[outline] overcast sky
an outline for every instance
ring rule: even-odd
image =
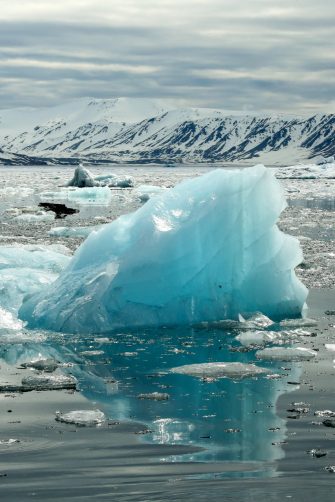
[[[298,112],[335,111],[335,0],[51,0],[0,0],[0,108],[19,106],[47,106],[77,97],[90,96],[107,98],[120,96],[170,98],[178,105],[215,107],[234,110]]]

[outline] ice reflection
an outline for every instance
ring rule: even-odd
[[[80,391],[112,420],[132,420],[145,424],[143,431],[143,440],[159,444],[185,444],[203,447],[200,452],[191,456],[178,457],[178,461],[184,460],[270,463],[284,456],[281,444],[285,439],[285,421],[276,415],[276,402],[280,394],[291,391],[293,387],[286,382],[299,380],[300,363],[291,363],[283,368],[281,362],[269,362],[264,364],[272,373],[272,377],[261,376],[257,378],[204,380],[186,375],[169,373],[170,368],[186,364],[215,361],[237,361],[245,363],[256,363],[255,351],[246,349],[238,350],[240,346],[235,339],[236,334],[213,330],[201,331],[186,328],[132,333],[122,333],[101,338],[89,337],[82,338],[65,335],[50,338],[46,343],[5,346],[1,347],[1,356],[7,363],[16,364],[41,357],[51,357],[61,362],[61,372],[71,372],[78,380]],[[139,394],[150,394],[155,393],[168,394],[168,399],[139,398]],[[273,378],[278,373],[281,377]]]

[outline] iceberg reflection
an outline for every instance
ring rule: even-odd
[[[287,381],[297,380],[300,372],[300,363],[295,362],[283,370],[279,361],[262,362],[262,366],[269,369],[269,375],[241,379],[235,378],[204,379],[184,374],[172,373],[169,369],[182,365],[215,361],[257,363],[254,350],[242,348],[235,339],[236,333],[213,330],[198,330],[189,328],[177,329],[149,330],[143,332],[115,334],[101,338],[50,334],[46,343],[6,345],[0,347],[1,356],[7,363],[18,365],[37,358],[52,358],[60,362],[60,371],[74,375],[78,379],[80,392],[112,420],[133,421],[144,423],[143,440],[159,444],[184,444],[202,447],[199,452],[168,460],[218,461],[250,463],[255,462],[264,466],[264,472],[269,473],[269,467],[264,464],[274,462],[284,455],[281,444],[285,439],[286,428],[285,421],[276,415],[276,401],[281,394],[290,391],[292,387]]]

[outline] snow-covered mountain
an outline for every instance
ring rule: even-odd
[[[0,147],[3,151],[0,158],[14,154],[44,159],[84,159],[97,162],[109,161],[116,162],[224,162],[248,163],[255,161],[272,165],[276,164],[289,165],[320,156],[328,157],[335,154],[335,114],[322,114],[306,117],[274,115],[230,114],[222,110],[195,108],[174,109],[167,103],[161,100],[122,98],[105,100],[99,99],[83,98],[70,103],[51,108],[0,110]]]

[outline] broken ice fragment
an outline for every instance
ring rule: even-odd
[[[274,324],[274,322],[268,317],[260,312],[255,312],[255,313],[248,317],[243,316],[239,314],[240,329],[259,329],[266,328]]]
[[[33,376],[29,376],[22,379],[22,387],[26,390],[48,390],[71,389],[76,389],[77,380],[73,376],[60,375],[35,375]]]
[[[314,412],[315,417],[316,416],[323,417],[334,417],[335,419],[335,412],[330,410],[318,410]]]
[[[135,189],[134,193],[137,195],[141,202],[147,202],[151,197],[161,193],[163,191],[167,189],[164,187],[157,186],[153,185],[140,185]]]
[[[103,424],[106,420],[106,416],[102,411],[98,410],[75,410],[77,411],[72,411],[64,414],[58,411],[56,412],[56,416],[55,420],[61,422],[69,424],[73,424],[83,426],[98,426]]]
[[[22,363],[21,366],[23,368],[30,368],[35,369],[41,371],[50,372],[50,373],[56,370],[60,363],[57,361],[53,359],[49,358],[45,359],[40,359],[33,361]]]
[[[21,440],[17,439],[9,438],[11,439],[4,440],[0,440],[0,445],[11,446],[9,445],[20,443],[20,441]]]
[[[171,369],[170,372],[179,374],[183,374],[203,378],[226,378],[224,377],[233,378],[240,378],[257,376],[266,373],[270,373],[270,370],[265,369],[252,364],[247,364],[236,362],[215,362],[213,363],[207,363],[193,364],[176,367]]]
[[[138,395],[137,398],[140,399],[144,399],[161,401],[168,400],[170,396],[166,393],[153,392],[151,393],[143,393]]]
[[[316,351],[309,349],[300,347],[294,348],[273,347],[263,349],[256,352],[256,359],[270,360],[291,361],[301,361],[313,359],[317,355]]]
[[[299,318],[295,319],[286,319],[281,321],[280,324],[281,327],[290,328],[298,328],[309,327],[313,327],[317,326],[317,321],[313,320],[314,319],[302,318]]]

